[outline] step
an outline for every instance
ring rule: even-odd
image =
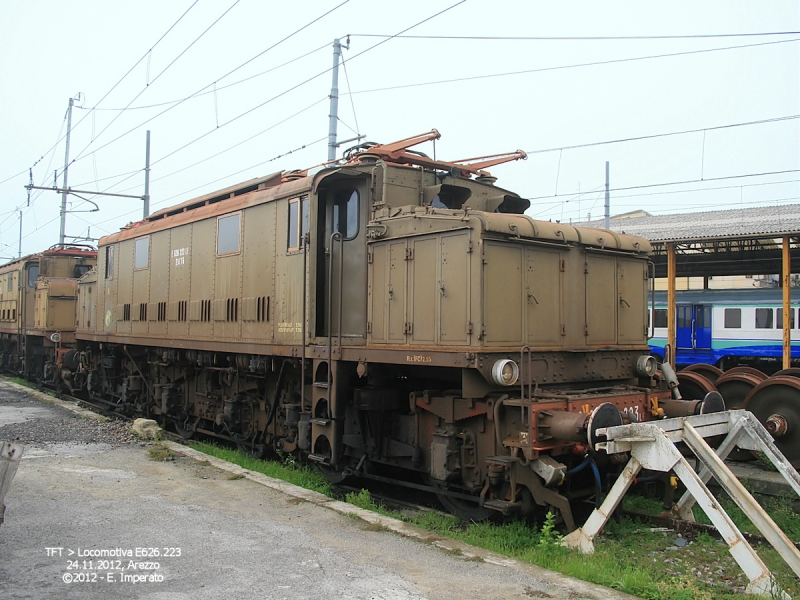
[[[520,510],[521,504],[504,500],[494,499],[492,500],[488,500],[484,502],[483,507],[498,511],[505,515],[510,515]]]

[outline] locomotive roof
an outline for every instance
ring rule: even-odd
[[[741,305],[782,304],[782,288],[745,288],[742,289],[677,290],[677,302],[681,304]],[[667,305],[667,291],[655,291],[655,305]]]
[[[93,249],[85,248],[65,247],[67,248],[52,248],[44,251],[31,254],[17,258],[0,265],[0,273],[16,270],[20,268],[26,263],[33,260],[38,261],[43,255],[50,256],[82,256],[94,258],[97,256],[97,250]]]
[[[102,246],[155,232],[266,202],[281,197],[297,195],[309,192],[314,178],[309,176],[301,176],[296,179],[287,179],[283,171],[268,176],[254,179],[198,197],[175,206],[163,209],[138,222],[132,223],[117,232],[101,238],[98,244]]]

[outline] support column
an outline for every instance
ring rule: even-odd
[[[667,259],[668,297],[668,328],[667,343],[670,349],[670,361],[675,366],[676,344],[676,251],[674,243],[667,243]]]
[[[783,367],[785,369],[791,367],[791,333],[792,319],[790,318],[791,304],[791,277],[790,236],[784,236],[782,247],[782,277],[783,299]]]

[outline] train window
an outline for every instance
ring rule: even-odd
[[[783,309],[779,307],[776,311],[776,322],[775,329],[783,329]],[[790,326],[791,330],[796,328],[795,314],[795,308],[790,308]]]
[[[39,265],[33,265],[28,268],[28,287],[34,288],[38,279],[39,271]]]
[[[664,328],[668,327],[668,309],[654,309],[654,327],[659,328]]]
[[[724,326],[726,329],[735,328],[741,328],[741,308],[726,308],[724,314]]]
[[[691,320],[690,307],[682,306],[677,306],[677,327],[682,329],[690,326]]]
[[[755,308],[755,328],[760,329],[773,329],[773,308]]]
[[[7,281],[7,291],[12,291],[13,289],[13,273],[9,273]]]
[[[305,235],[308,231],[309,211],[309,203],[307,197],[293,199],[289,201],[289,219],[288,242],[287,249],[290,251],[302,249]]]
[[[134,269],[144,269],[149,267],[149,236],[140,238],[135,241],[135,246]]]
[[[217,221],[217,254],[221,255],[239,252],[240,246],[240,226],[241,212],[229,215],[219,217]]]
[[[359,195],[357,191],[353,190],[345,190],[337,193],[334,201],[333,212],[334,230],[342,234],[343,239],[347,240],[355,238],[358,232],[359,226]]]
[[[105,279],[112,279],[114,270],[114,246],[107,246],[105,249]]]

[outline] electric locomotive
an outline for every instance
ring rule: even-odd
[[[167,208],[100,240],[98,266],[79,280],[76,370],[71,368],[69,386],[120,411],[152,417],[187,437],[200,433],[229,440],[256,454],[272,448],[313,462],[335,483],[350,477],[370,478],[435,492],[449,510],[470,520],[550,506],[574,529],[569,500],[596,492],[601,472],[619,468],[610,457],[594,453],[593,446],[607,426],[699,411],[703,400],[674,401],[647,345],[648,253],[647,240],[613,232],[534,220],[524,214],[530,201],[497,186],[487,167],[525,157],[523,152],[451,162],[435,160],[408,148],[439,136],[435,131],[391,144],[358,146],[342,161],[314,171],[284,172],[253,180]]]

